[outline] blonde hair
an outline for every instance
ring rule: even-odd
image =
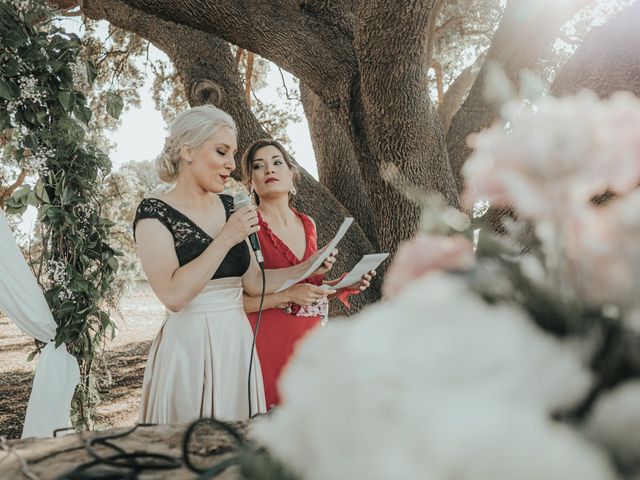
[[[179,174],[181,165],[180,150],[183,145],[188,145],[197,148],[210,138],[221,127],[225,126],[231,128],[236,134],[236,124],[230,115],[212,105],[204,105],[191,108],[179,114],[169,125],[169,134],[165,141],[164,148],[155,161],[156,170],[161,180],[170,183],[175,181]]]

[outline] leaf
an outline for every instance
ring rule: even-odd
[[[64,117],[59,120],[59,124],[58,126],[62,129],[67,131],[67,134],[65,140],[69,142],[77,143],[81,143],[85,136],[85,132],[83,128],[74,120],[68,117]]]
[[[31,149],[32,153],[36,151],[38,147],[38,143],[37,138],[33,133],[29,133],[31,134],[26,135],[24,139],[24,144],[27,148]]]
[[[97,69],[93,63],[89,61],[85,62],[86,68],[87,78],[89,85],[90,86],[91,86],[95,80],[97,76]]]
[[[71,91],[64,91],[64,90],[59,92],[58,99],[63,107],[65,111],[69,111],[75,103],[75,94]]]
[[[57,318],[61,317],[70,313],[74,311],[76,308],[75,304],[69,301],[65,301],[54,313]]]
[[[27,362],[31,362],[39,352],[36,349],[29,354],[27,358]]]
[[[117,259],[114,257],[110,257],[107,261],[107,265],[114,271],[112,272],[117,272],[119,266],[118,263]]]
[[[37,118],[34,109],[30,107],[24,110],[25,117],[26,119],[30,124],[35,125],[37,121]]]
[[[10,214],[17,214],[21,215],[25,212],[27,208],[27,204],[16,204],[11,201],[11,199],[9,199],[5,204],[5,213]]]
[[[103,217],[99,219],[99,225],[100,225],[106,228],[111,228],[116,225],[116,223],[106,218]]]
[[[86,124],[91,120],[92,116],[92,111],[85,105],[78,105],[76,102],[76,105],[74,109],[74,113],[77,119],[81,121]]]
[[[107,95],[107,106],[106,106],[108,114],[115,119],[118,119],[124,107],[124,103],[122,99],[119,95],[112,92],[108,92]]]
[[[111,321],[109,317],[105,312],[101,311],[98,314],[102,328],[105,329],[109,327],[111,323]]]
[[[10,128],[12,126],[11,124],[11,120],[8,111],[4,110],[3,110],[1,111],[0,112],[0,133],[4,131],[6,128]]]
[[[38,122],[41,124],[45,121],[47,117],[47,113],[46,110],[42,109],[38,109],[36,112],[36,117]]]
[[[36,183],[35,190],[37,198],[46,203],[49,203],[50,201],[49,197],[45,188],[42,180],[41,179]]]
[[[19,90],[17,86],[12,82],[7,81],[1,78],[0,79],[0,97],[9,100],[16,99],[19,95]]]
[[[37,208],[38,207],[40,203],[36,195],[36,194],[35,190],[30,190],[27,199],[28,204],[33,206]]]
[[[2,67],[3,72],[5,77],[13,77],[19,74],[19,67],[17,63],[15,62],[6,62]]]

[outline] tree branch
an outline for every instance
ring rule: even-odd
[[[426,63],[430,65],[433,54],[433,50],[436,38],[437,38],[437,28],[436,23],[439,16],[446,3],[446,0],[436,0],[433,5],[429,20],[427,31]]]
[[[236,66],[239,66],[244,52],[246,51],[238,46],[236,50],[235,60]]]
[[[552,86],[552,93],[557,96],[572,94],[586,88],[593,90],[601,97],[607,97],[619,90],[629,91],[640,97],[640,62],[638,54],[640,50],[640,36],[638,32],[640,24],[640,2],[636,1],[600,27],[595,28],[587,34],[581,46],[562,68],[556,77]]]
[[[486,50],[476,58],[473,64],[463,70],[449,86],[438,105],[438,115],[445,134],[448,130],[453,116],[460,107],[464,99],[475,80],[486,58]]]
[[[251,52],[247,52],[246,62],[245,79],[245,99],[249,107],[251,106],[251,93],[253,72],[254,60],[254,54]]]
[[[444,23],[435,28],[435,38],[439,37],[443,32],[454,25],[458,24],[463,23],[466,17],[462,16],[456,16],[448,18]]]
[[[23,168],[15,182],[9,186],[5,187],[0,187],[0,208],[4,207],[6,201],[20,185],[22,185],[27,175],[27,170]]]
[[[524,69],[533,69],[543,53],[549,49],[559,33],[560,27],[576,13],[594,0],[568,0],[561,2],[554,0],[509,0],[506,8],[487,53],[487,59],[502,66],[507,76],[515,85],[519,85],[519,74]],[[468,135],[488,127],[497,116],[491,107],[483,99],[486,66],[483,66],[463,104],[453,118],[451,125],[447,133],[447,145],[451,163],[460,191],[463,187],[461,175],[462,167],[471,152],[466,142]]]
[[[432,61],[430,66],[434,71],[436,78],[438,98],[438,104],[442,104],[444,92],[443,79],[443,74],[442,67],[440,63],[436,61]]]
[[[178,2],[151,0],[123,0],[127,5],[157,17],[209,33],[257,54],[276,63],[306,82],[321,98],[328,100],[336,98],[336,86],[341,84],[345,90],[356,69],[356,62],[349,36],[321,17],[295,7],[295,3],[285,0],[258,0],[251,2],[240,2],[233,0],[219,0],[215,2],[203,2],[196,0],[185,0]]]

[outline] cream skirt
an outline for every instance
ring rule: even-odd
[[[241,278],[234,277],[210,281],[200,294],[178,313],[169,312],[165,321],[150,349],[143,381],[141,408],[139,420],[144,423],[176,423],[187,422],[204,417],[214,417],[221,420],[243,420],[249,418],[248,395],[248,377],[252,338],[252,330],[243,309]],[[252,414],[267,412],[260,363],[255,352],[251,380]]]

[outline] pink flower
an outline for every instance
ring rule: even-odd
[[[485,200],[497,206],[504,205],[515,207],[520,215],[537,222],[568,216],[588,206],[592,197],[610,190],[621,195],[630,191],[640,182],[640,100],[632,94],[621,92],[606,100],[601,100],[592,92],[584,91],[572,97],[542,99],[536,105],[525,107],[518,103],[509,104],[503,121],[478,134],[470,136],[468,142],[475,150],[463,168],[466,187],[464,202],[470,206],[478,200]]]
[[[383,296],[393,296],[403,289],[407,284],[431,271],[438,270],[466,270],[474,263],[473,245],[471,241],[462,235],[455,235],[450,237],[428,234],[418,234],[416,237],[400,246],[392,264],[385,275],[383,290]]]
[[[578,291],[587,302],[593,305],[611,303],[627,308],[637,302],[637,286],[640,281],[640,220],[637,213],[640,208],[640,189],[633,193],[613,200],[608,205],[601,207],[590,207],[567,223],[565,236],[568,267],[573,274]]]

